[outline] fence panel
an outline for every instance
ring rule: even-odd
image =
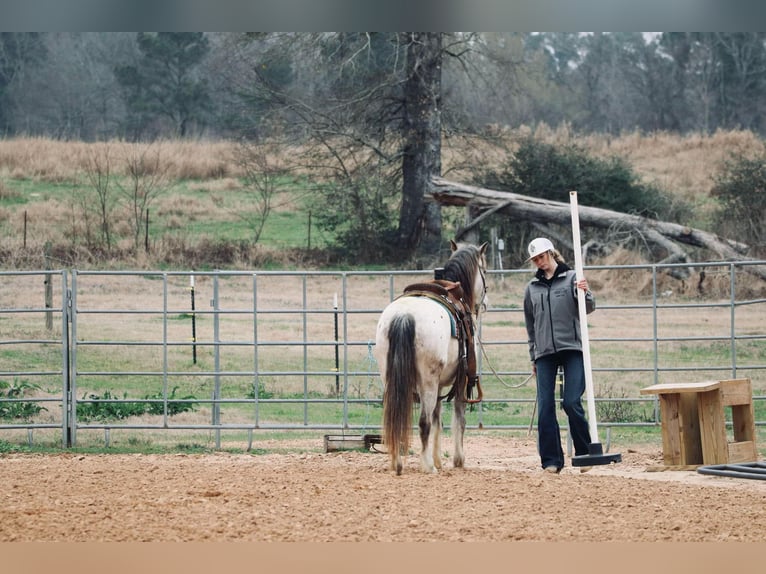
[[[381,420],[382,387],[373,354],[375,328],[380,312],[406,285],[431,278],[431,271],[339,272],[225,271],[202,272],[78,271],[4,273],[1,349],[5,366],[0,398],[0,429],[7,437],[56,429],[64,445],[76,445],[84,436],[110,443],[117,436],[195,436],[206,433],[221,447],[222,433],[239,436],[252,446],[254,432],[261,430],[338,430],[353,432],[379,432]],[[746,377],[753,381],[757,425],[766,422],[766,301],[745,277],[747,264],[726,262],[684,265],[586,266],[585,271],[597,297],[598,309],[588,318],[598,417],[601,427],[659,425],[656,397],[640,396],[639,389],[656,383]],[[534,393],[521,304],[530,269],[490,271],[489,307],[478,326],[483,349],[479,358],[485,400],[468,412],[469,428],[527,429],[533,421]],[[690,273],[689,286],[681,293],[668,292],[667,274],[680,271]],[[40,284],[54,277],[55,304],[44,303]],[[445,406],[445,423],[449,422],[449,405]],[[44,326],[52,314],[54,327]]]
[[[0,430],[6,439],[34,441],[34,432],[50,435],[55,433],[66,446],[69,422],[68,331],[68,276],[65,271],[1,272],[0,284]]]

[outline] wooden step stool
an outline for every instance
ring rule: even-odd
[[[641,394],[655,394],[659,395],[663,448],[663,461],[666,467],[686,467],[756,461],[758,457],[756,441],[751,382],[749,378],[690,383],[672,384],[660,384],[641,389]],[[733,442],[728,443],[724,407],[732,407]]]

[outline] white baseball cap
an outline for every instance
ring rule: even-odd
[[[546,238],[536,238],[529,243],[528,248],[528,252],[529,256],[526,261],[530,260],[534,257],[543,253],[554,250],[555,248],[551,241]]]

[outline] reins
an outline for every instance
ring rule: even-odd
[[[491,363],[481,340],[477,334],[476,336],[476,340],[489,367],[491,371],[495,376],[498,381],[504,386],[512,389],[519,388],[527,384],[531,380],[534,375],[534,372],[530,373],[525,380],[518,384],[513,385],[506,382],[501,378]]]
[[[534,371],[529,374],[525,380],[518,384],[514,385],[508,384],[502,379],[494,368],[479,337],[477,334],[476,339],[482,351],[482,353],[490,369],[500,383],[506,387],[512,389],[519,388],[527,384],[535,374]],[[535,400],[527,434],[530,435],[531,433],[533,423],[536,412],[537,404],[537,400]]]

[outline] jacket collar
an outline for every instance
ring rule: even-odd
[[[569,266],[566,263],[560,262],[557,267],[551,279],[546,279],[543,269],[538,269],[535,275],[537,280],[546,283],[550,283],[556,278],[566,274],[566,272],[570,270]]]

